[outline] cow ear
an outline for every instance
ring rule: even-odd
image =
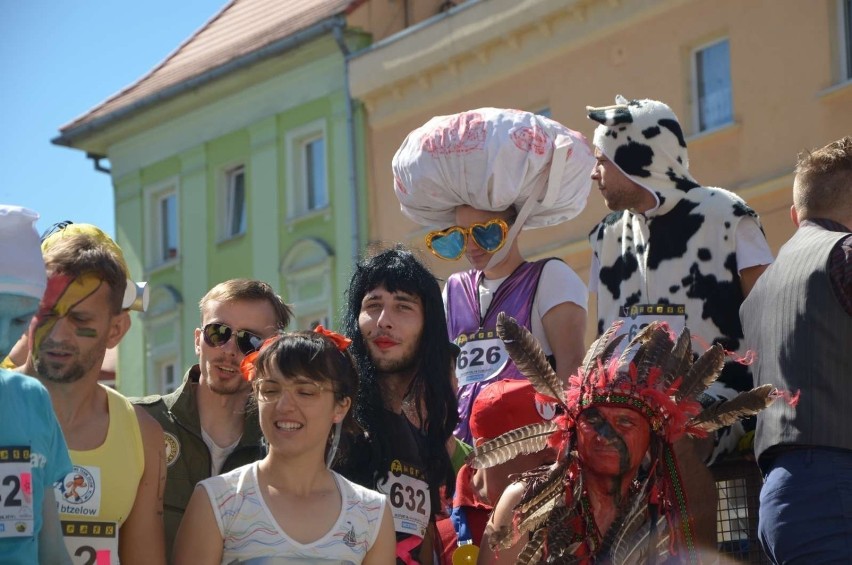
[[[633,117],[627,104],[618,104],[616,105],[601,107],[586,107],[588,117],[592,120],[609,127],[621,124],[628,124],[633,122]]]

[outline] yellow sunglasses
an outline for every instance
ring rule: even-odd
[[[509,227],[503,219],[496,218],[484,223],[473,223],[467,228],[454,226],[438,231],[432,231],[425,236],[425,241],[428,249],[437,257],[447,260],[458,260],[464,253],[468,237],[481,249],[488,253],[494,253],[501,249],[505,243]]]

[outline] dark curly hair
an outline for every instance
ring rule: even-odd
[[[438,494],[442,485],[451,496],[455,486],[455,479],[446,445],[458,421],[457,403],[451,382],[451,369],[452,359],[440,286],[433,274],[405,247],[397,245],[392,248],[380,251],[358,263],[348,288],[346,310],[343,315],[343,330],[353,342],[351,349],[363,382],[355,406],[355,417],[366,432],[369,457],[362,453],[364,465],[350,465],[349,470],[357,482],[369,482],[372,487],[386,476],[391,462],[391,448],[389,436],[382,427],[384,405],[376,369],[371,359],[359,326],[359,316],[364,295],[381,285],[389,292],[403,292],[420,297],[423,309],[423,329],[416,353],[418,363],[410,390],[421,421],[420,430],[424,437],[425,450],[421,454],[433,499],[433,508],[440,508]]]

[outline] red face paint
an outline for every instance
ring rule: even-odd
[[[649,446],[650,440],[650,425],[644,416],[631,409],[606,406],[594,406],[587,409],[580,414],[577,425],[577,445],[579,458],[583,466],[584,471],[590,474],[621,480],[622,477],[635,475]]]
[[[59,319],[64,317],[78,304],[96,292],[102,283],[96,275],[87,274],[76,278],[61,274],[55,274],[48,278],[46,291],[39,306],[39,309],[30,326],[29,338],[32,345],[32,354],[37,357],[41,343],[49,336]],[[87,328],[80,328],[77,332],[82,337],[92,337],[93,329]]]

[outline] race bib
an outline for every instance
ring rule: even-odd
[[[26,537],[34,536],[34,515],[32,481],[32,466],[29,446],[0,446],[0,538]]]
[[[423,539],[431,516],[431,503],[428,484],[422,479],[422,472],[419,468],[394,460],[391,464],[391,471],[386,478],[377,484],[377,490],[387,496],[392,508],[395,528],[395,532],[413,535]]]
[[[112,522],[62,521],[61,523],[65,544],[74,565],[112,565],[118,562],[118,526]]]
[[[675,335],[679,335],[685,328],[685,306],[676,304],[637,304],[626,308],[622,308],[620,320],[624,323],[616,335],[628,334],[623,343],[624,347],[631,340],[645,327],[654,321],[666,322]]]
[[[460,348],[456,363],[456,375],[459,387],[489,380],[497,376],[503,369],[508,361],[509,357],[503,343],[494,330],[487,330],[459,336],[456,341]]]

